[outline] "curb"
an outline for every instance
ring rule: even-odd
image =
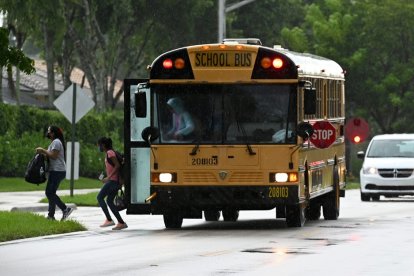
[[[10,212],[47,212],[48,210],[48,204],[44,204],[46,205],[31,206],[19,207],[15,207],[11,208]],[[72,203],[70,203],[65,205],[72,208],[75,210],[77,209],[77,205]]]

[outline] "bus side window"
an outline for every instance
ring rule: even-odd
[[[311,115],[316,113],[316,89],[312,87],[313,88],[305,88],[304,91],[304,111],[305,115]]]

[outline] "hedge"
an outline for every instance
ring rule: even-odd
[[[50,144],[50,140],[45,137],[48,125],[57,125],[63,129],[66,141],[71,141],[71,125],[67,119],[60,113],[54,110],[44,110],[37,108],[26,106],[17,107],[0,103],[0,176],[23,177],[27,165],[35,153],[35,148],[40,146],[46,148]],[[112,111],[104,113],[90,112],[76,124],[76,140],[80,142],[80,175],[87,177],[97,177],[104,168],[103,162],[105,155],[98,151],[96,144],[98,138],[102,136],[107,136],[111,137],[114,143],[114,148],[123,152],[123,115],[122,111]]]

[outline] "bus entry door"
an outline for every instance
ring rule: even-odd
[[[143,83],[144,80],[130,79],[132,80],[124,80],[125,96],[124,114],[125,156],[129,162],[127,170],[128,174],[125,178],[126,191],[126,195],[129,200],[127,214],[150,214],[150,204],[145,201],[150,195],[150,149],[149,144],[144,141],[141,134],[143,129],[151,125],[150,120],[151,109],[150,108],[150,90],[147,83]],[[136,117],[135,108],[136,108],[135,99],[135,93],[145,93],[146,97],[146,117]]]

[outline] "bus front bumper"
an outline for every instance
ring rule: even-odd
[[[299,193],[297,185],[283,185],[279,186],[211,186],[183,186],[179,187],[175,186],[151,186],[151,194],[157,193],[155,197],[151,200],[151,213],[156,214],[161,214],[167,209],[175,208],[180,209],[192,208],[201,210],[212,209],[220,210],[230,208],[240,210],[264,210],[271,209],[277,206],[295,204],[299,203]]]

